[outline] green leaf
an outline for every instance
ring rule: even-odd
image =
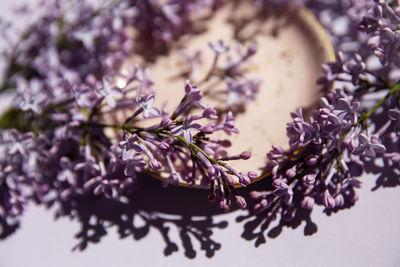
[[[26,119],[26,114],[24,111],[17,109],[11,109],[6,112],[3,115],[0,119],[0,129],[10,129],[14,128],[19,130],[26,131],[30,129],[29,124],[27,120]]]

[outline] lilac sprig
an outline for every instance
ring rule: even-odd
[[[227,89],[219,89],[205,90],[204,95],[213,97],[221,95],[226,95],[226,104],[229,109],[232,109],[236,107],[240,107],[245,108],[246,105],[251,103],[256,97],[258,95],[261,79],[244,77],[248,68],[247,65],[255,55],[257,51],[257,47],[255,45],[251,45],[244,51],[241,45],[237,45],[237,56],[234,56],[228,52],[232,49],[221,40],[220,40],[215,43],[210,42],[209,46],[214,53],[214,60],[205,78],[199,83],[202,84],[209,81],[213,78],[218,78],[224,81]],[[220,60],[223,55],[227,55],[227,60],[225,64],[220,64]]]
[[[229,142],[212,138],[211,135],[217,131],[223,131],[229,134],[239,132],[234,126],[234,118],[230,112],[218,123],[210,123],[210,120],[218,122],[219,118],[213,106],[207,106],[201,102],[202,94],[196,86],[187,81],[185,85],[185,95],[178,106],[172,114],[160,114],[160,122],[145,128],[137,127],[126,124],[121,128],[126,132],[115,153],[120,153],[122,161],[126,163],[125,174],[134,166],[137,172],[143,171],[147,168],[153,171],[158,172],[166,176],[165,185],[185,182],[194,185],[199,183],[204,187],[211,188],[210,200],[218,200],[220,207],[227,210],[231,205],[231,198],[235,197],[242,208],[246,205],[244,200],[233,187],[235,180],[232,176],[243,185],[249,184],[251,179],[255,179],[257,175],[252,172],[245,174],[237,172],[227,164],[227,160],[246,160],[250,158],[250,154],[246,151],[238,155],[229,156],[224,148],[231,146]],[[199,108],[203,111],[197,114],[185,115]],[[145,112],[141,107],[135,114]],[[110,125],[98,125],[102,127],[119,127]],[[200,124],[206,119],[206,125]]]
[[[398,141],[397,129],[397,113],[400,90],[399,82],[390,78],[391,73],[396,70],[397,42],[386,42],[386,39],[376,42],[376,38],[386,34],[390,24],[392,29],[390,34],[394,34],[399,25],[394,9],[387,1],[376,1],[375,6],[371,3],[361,3],[346,11],[345,7],[349,1],[344,1],[342,13],[349,12],[348,17],[355,20],[349,25],[361,31],[353,34],[352,38],[359,40],[358,54],[346,51],[337,53],[337,60],[323,65],[325,76],[319,81],[323,86],[324,95],[321,99],[319,107],[308,120],[304,118],[301,109],[296,113],[291,113],[292,121],[287,124],[287,134],[289,138],[289,151],[275,145],[267,155],[268,161],[266,171],[270,176],[269,189],[251,192],[250,196],[255,201],[254,210],[266,214],[266,219],[268,224],[280,215],[281,223],[286,224],[292,222],[299,211],[312,210],[315,205],[323,205],[327,213],[352,206],[359,199],[356,190],[362,184],[360,178],[367,169],[366,165],[382,160],[389,166],[397,163],[399,146],[394,145]],[[379,71],[373,72],[366,61],[373,56],[378,56],[382,64]],[[385,121],[375,121],[373,117],[383,109],[391,111],[382,115]],[[356,12],[365,16],[360,23],[351,13]],[[313,7],[320,8],[325,5],[315,2]],[[380,51],[384,55],[390,55],[390,60],[379,55]],[[360,39],[364,33],[368,34],[365,40]],[[367,97],[372,100],[372,104],[366,102]],[[377,46],[370,46],[371,42],[377,43]],[[383,48],[381,41],[388,45]],[[388,144],[392,144],[389,148],[382,143]],[[338,12],[332,8],[329,12]],[[375,16],[376,20],[367,16]],[[338,38],[338,45],[342,40]],[[378,91],[381,95],[376,97]]]
[[[33,133],[24,134],[14,130],[10,130],[3,143],[7,152],[13,157],[3,159],[2,164],[9,166],[10,172],[3,173],[4,177],[19,177],[19,184],[26,184],[37,196],[28,195],[21,199],[26,201],[36,199],[41,203],[55,200],[70,201],[79,196],[94,194],[117,200],[124,201],[133,189],[137,175],[147,170],[167,176],[165,184],[184,182],[194,185],[198,184],[211,189],[210,200],[218,200],[220,207],[228,211],[233,197],[241,207],[245,207],[246,203],[233,186],[236,180],[245,186],[258,176],[252,172],[242,174],[230,167],[227,162],[231,160],[247,160],[251,155],[247,152],[229,156],[225,149],[231,145],[228,140],[220,140],[210,137],[214,132],[223,131],[228,134],[239,133],[234,124],[234,118],[230,112],[223,118],[219,118],[214,108],[203,103],[201,91],[189,82],[185,82],[185,95],[175,111],[170,115],[153,107],[154,95],[151,88],[144,88],[136,70],[124,89],[113,87],[108,79],[101,82],[94,81],[86,85],[86,91],[94,96],[93,100],[86,99],[87,104],[83,105],[79,99],[62,103],[61,110],[46,108],[46,114],[30,114],[30,129],[39,129],[37,134]],[[112,125],[101,122],[103,108],[115,111],[127,100],[133,101],[129,107],[134,108],[131,115],[124,123]],[[104,93],[114,90],[123,96],[125,90],[133,90],[138,94],[135,100],[127,98],[121,100],[117,98],[110,101]],[[123,131],[122,139],[116,145],[104,134],[106,128]],[[158,123],[144,127],[135,126],[135,117],[141,117],[140,121],[158,118]],[[10,199],[15,195],[14,191],[9,190]],[[139,92],[136,82],[141,86]],[[9,214],[13,208],[8,208]]]
[[[1,201],[3,219],[14,217],[22,213],[24,204],[33,201],[49,205],[55,201],[72,202],[79,196],[99,195],[124,202],[134,188],[137,175],[145,170],[169,175],[168,182],[175,183],[180,180],[193,184],[199,179],[201,185],[213,188],[213,198],[219,200],[221,208],[228,209],[233,198],[243,207],[245,202],[232,186],[233,176],[244,185],[256,175],[252,173],[243,174],[236,172],[226,164],[228,160],[249,159],[248,153],[230,156],[225,151],[231,142],[208,137],[215,132],[237,133],[232,114],[228,113],[225,118],[219,118],[215,109],[200,102],[201,94],[195,86],[187,84],[185,97],[174,113],[169,115],[154,106],[154,87],[146,69],[135,67],[127,72],[117,70],[133,52],[142,54],[141,46],[149,43],[157,47],[151,51],[156,51],[184,33],[194,17],[200,19],[214,11],[214,1],[151,2],[135,1],[123,1],[111,2],[103,6],[96,6],[81,0],[77,0],[67,4],[57,1],[46,1],[46,10],[35,24],[30,27],[8,55],[9,67],[6,71],[1,91],[13,89],[16,93],[14,104],[1,120],[4,151],[11,156],[0,160],[3,167],[0,186],[4,197]],[[159,123],[144,127],[131,125],[155,117],[161,119]],[[109,128],[125,132],[120,143],[115,143],[116,131],[110,133]],[[199,108],[201,114],[188,115]],[[108,125],[103,122],[113,120],[116,125]],[[132,34],[132,30],[139,32],[138,39]],[[119,114],[125,114],[125,120],[121,120]],[[8,133],[10,128],[17,129]]]
[[[375,54],[380,60],[382,64],[386,65],[392,63],[399,67],[400,65],[400,31],[398,27],[400,23],[400,16],[389,3],[390,1],[384,0],[386,1],[376,1],[376,5],[369,10],[369,14],[363,18],[359,25],[359,30],[362,31],[371,36],[368,43],[369,47],[373,49]]]

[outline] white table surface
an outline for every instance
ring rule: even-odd
[[[70,251],[78,242],[74,235],[79,231],[81,226],[78,221],[64,217],[55,221],[53,212],[31,204],[22,218],[20,230],[5,240],[0,241],[0,267],[15,267],[94,266],[98,267],[125,266],[283,266],[333,266],[370,267],[381,266],[390,267],[400,266],[400,255],[399,251],[400,239],[400,188],[386,188],[371,192],[375,182],[375,177],[368,175],[363,176],[364,186],[359,192],[360,198],[355,207],[329,216],[322,213],[322,208],[316,208],[313,212],[313,221],[317,224],[318,232],[310,237],[303,234],[304,223],[295,230],[284,228],[281,234],[274,239],[268,238],[266,243],[256,248],[253,241],[246,241],[241,236],[244,224],[236,222],[236,218],[246,211],[237,211],[226,214],[213,216],[214,223],[225,221],[229,224],[224,229],[213,229],[212,239],[222,244],[220,248],[211,259],[207,257],[197,241],[192,237],[193,245],[197,256],[192,260],[184,255],[184,249],[176,226],[170,223],[169,238],[178,244],[179,251],[169,256],[164,256],[165,243],[157,228],[151,227],[149,233],[137,242],[130,236],[120,240],[116,226],[111,226],[98,244],[91,244],[83,251]],[[0,0],[0,14],[9,14],[11,4],[22,2],[21,0]],[[195,197],[190,190],[179,190],[180,194],[176,201],[183,203],[188,199]],[[159,202],[169,201],[155,195],[153,201],[155,205]],[[172,191],[177,189],[165,189]]]

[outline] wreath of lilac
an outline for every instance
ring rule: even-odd
[[[396,1],[358,1],[354,0],[330,1],[253,1],[262,13],[264,9],[298,8],[305,4],[317,15],[330,34],[337,53],[337,60],[323,65],[325,75],[318,81],[324,94],[311,118],[304,118],[301,109],[292,115],[292,121],[287,124],[290,150],[275,145],[267,155],[265,190],[250,192],[249,196],[240,194],[234,185],[239,182],[244,187],[257,178],[256,172],[239,173],[229,165],[231,160],[248,160],[251,155],[246,151],[228,156],[229,139],[214,139],[212,134],[219,131],[228,135],[240,133],[235,126],[234,113],[228,110],[220,112],[204,102],[200,85],[213,76],[226,83],[226,89],[220,92],[226,96],[228,107],[248,104],[256,97],[260,81],[246,77],[246,65],[257,52],[256,46],[242,47],[235,51],[221,41],[212,39],[209,45],[214,54],[214,63],[197,85],[188,80],[183,87],[185,95],[172,114],[153,106],[157,91],[147,69],[139,66],[132,67],[129,74],[118,71],[131,54],[137,53],[149,58],[165,52],[170,44],[186,33],[199,21],[209,19],[225,1],[214,0],[167,1],[139,0],[104,1],[94,6],[83,0],[65,1],[43,1],[45,12],[14,42],[12,25],[4,21],[0,22],[2,38],[10,41],[3,55],[6,64],[0,91],[2,95],[12,94],[13,102],[0,119],[0,219],[3,229],[14,227],[29,201],[49,206],[56,202],[73,203],[78,196],[102,196],[125,203],[133,191],[138,175],[143,172],[162,173],[168,175],[163,185],[176,184],[181,180],[194,185],[198,179],[202,186],[210,189],[209,200],[217,202],[220,208],[227,210],[235,203],[242,208],[250,207],[264,216],[266,226],[279,217],[282,226],[295,220],[298,212],[310,212],[315,205],[323,205],[327,213],[352,206],[359,199],[355,190],[361,186],[360,175],[380,166],[380,174],[389,169],[395,174],[399,172],[399,128],[400,6]],[[184,54],[189,74],[195,72],[202,56]],[[111,124],[104,118],[118,112],[129,114],[125,119]],[[24,17],[35,11],[25,7],[17,11]],[[338,30],[335,26],[340,20],[346,24],[345,30]],[[227,62],[221,62],[221,54],[229,54]],[[376,185],[385,185],[383,173]],[[141,126],[147,119],[151,124]]]

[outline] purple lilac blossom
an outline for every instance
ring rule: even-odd
[[[329,62],[323,65],[324,76],[319,80],[324,94],[317,109],[310,118],[304,118],[301,111],[292,114],[292,121],[286,125],[290,148],[287,152],[276,146],[267,154],[268,162],[265,170],[270,173],[272,190],[250,192],[250,197],[255,200],[254,210],[264,214],[268,225],[279,215],[283,224],[292,220],[301,209],[311,210],[316,205],[322,205],[328,213],[352,206],[359,199],[356,191],[361,185],[360,175],[369,170],[368,165],[383,159],[384,168],[397,169],[399,161],[398,102],[400,89],[399,80],[393,79],[392,73],[398,69],[399,52],[398,29],[400,22],[397,1],[325,1],[309,0],[308,5],[321,19],[330,33],[337,51],[336,62]],[[335,34],[335,20],[345,17],[348,24],[344,34]],[[384,97],[371,98],[375,102],[371,105],[363,98],[378,91],[385,93]],[[370,59],[378,57],[381,65],[373,70],[369,65]],[[300,208],[287,200],[292,196],[300,201]],[[297,183],[290,192],[290,185],[301,179],[301,183]],[[374,113],[382,114],[380,118],[375,120]],[[377,182],[385,177],[383,173]]]

